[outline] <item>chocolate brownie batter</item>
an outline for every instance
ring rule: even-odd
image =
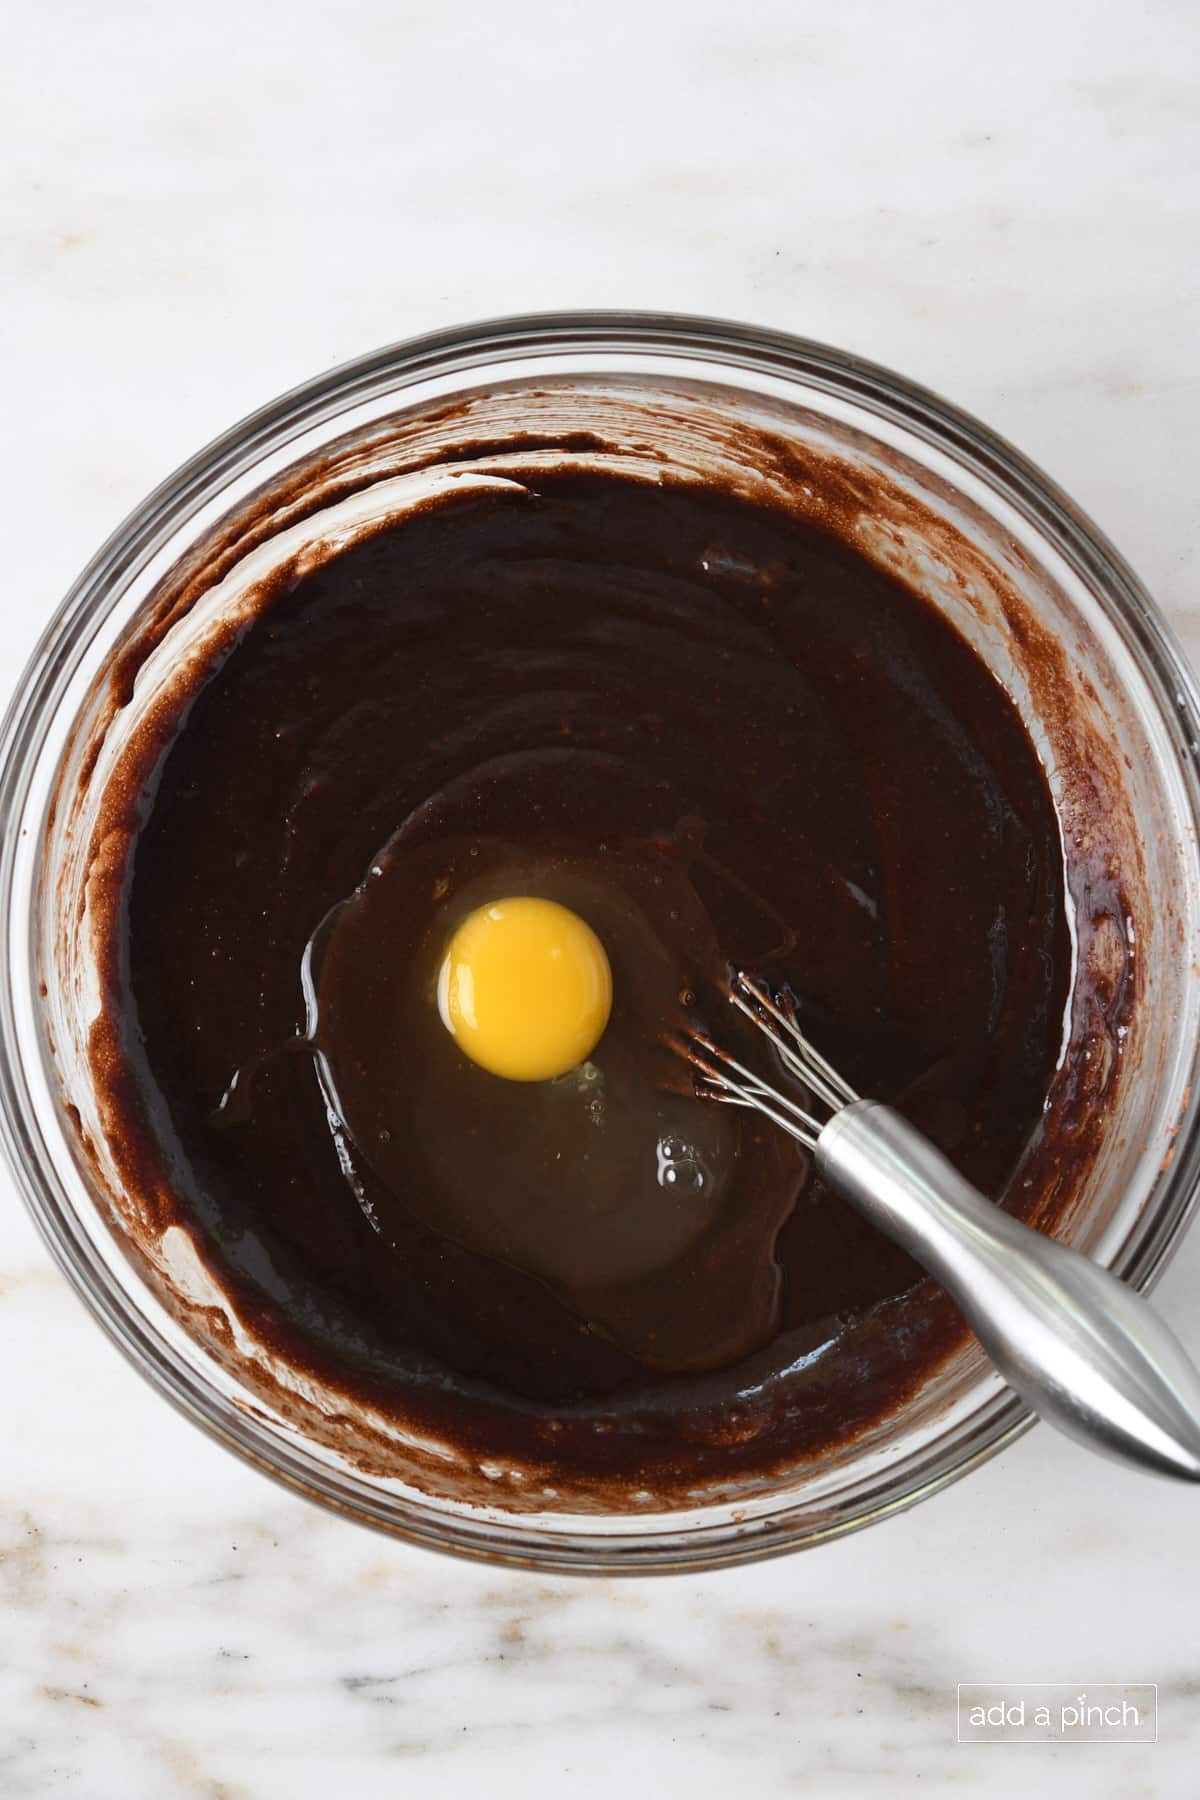
[[[291,1359],[414,1428],[485,1455],[634,1487],[767,1469],[851,1435],[898,1404],[962,1336],[960,1319],[914,1265],[814,1180],[804,1151],[751,1115],[695,1099],[662,1042],[687,1017],[743,1043],[719,985],[730,962],[792,987],[814,1038],[860,1091],[894,1103],[998,1199],[1038,1132],[1061,1041],[1070,967],[1059,832],[1043,772],[1012,703],[967,645],[927,604],[830,533],[714,491],[566,471],[540,475],[532,488],[460,494],[390,526],[270,592],[220,662],[201,670],[166,734],[124,868],[122,953],[110,976],[122,1051],[111,1094],[242,1316]],[[514,893],[567,904],[601,935],[613,967],[613,1017],[589,1064],[554,1083],[507,1082],[468,1062],[441,1024],[433,990],[449,934],[475,906]]]

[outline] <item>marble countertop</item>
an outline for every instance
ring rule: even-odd
[[[0,75],[0,475],[0,685],[7,691],[61,592],[112,525],[178,460],[266,397],[363,349],[460,319],[561,305],[670,307],[747,318],[835,342],[902,369],[980,414],[1048,468],[1113,536],[1198,651],[1200,13],[1170,0],[1129,8],[1038,0],[730,7],[703,0],[419,7],[387,0],[162,8],[57,0],[10,19]],[[0,1176],[0,1346],[5,1431],[0,1456],[0,1794],[116,1800],[342,1795],[724,1794],[732,1787],[866,1799],[887,1794],[1193,1796],[1200,1748],[1197,1495],[1095,1461],[1042,1428],[943,1496],[860,1536],[779,1563],[694,1580],[582,1582],[489,1572],[404,1549],[309,1509],[231,1460],[158,1402],[99,1334],[50,1264],[5,1175]],[[955,1683],[970,1681],[1159,1682],[1158,1745],[965,1746],[955,1743]],[[1158,1289],[1163,1313],[1200,1347],[1200,1232],[1192,1233]]]

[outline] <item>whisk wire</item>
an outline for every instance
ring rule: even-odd
[[[833,1115],[859,1097],[833,1066],[813,1047],[797,1023],[790,998],[776,997],[763,983],[738,970],[730,981],[731,1002],[770,1040],[785,1068]],[[678,1042],[675,1047],[704,1078],[704,1092],[711,1098],[756,1109],[812,1150],[826,1122],[768,1083],[701,1032],[695,1032],[689,1040]]]
[[[749,977],[742,971],[733,977],[731,996],[735,1004],[769,1036],[788,1066],[834,1110],[854,1102],[859,1097],[835,1068],[815,1048],[800,1028],[790,1004],[786,1011],[765,986]],[[787,1036],[784,1040],[767,1028],[763,1013]]]
[[[739,971],[732,978],[731,995],[735,1005],[765,1031],[789,1066],[834,1112],[860,1098],[853,1088],[813,1045],[800,1028],[790,1006],[786,1012],[764,984]],[[763,1018],[764,1013],[787,1036],[784,1041],[768,1029]]]
[[[692,1062],[714,1085],[716,1098],[732,1100],[760,1111],[810,1148],[814,1148],[822,1126],[821,1122],[791,1099],[772,1088],[737,1060],[702,1034],[696,1033],[689,1047],[681,1047]]]

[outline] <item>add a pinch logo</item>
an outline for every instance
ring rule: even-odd
[[[959,1683],[957,1690],[957,1742],[966,1743],[1054,1742],[1059,1743],[1157,1742],[1157,1684],[1097,1684],[1089,1685],[1030,1683],[979,1684]]]

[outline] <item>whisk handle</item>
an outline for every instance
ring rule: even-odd
[[[1200,1374],[1178,1340],[1140,1295],[1088,1258],[1017,1221],[978,1193],[932,1144],[887,1105],[860,1100],[838,1112],[820,1133],[815,1154],[818,1173],[862,1214],[913,1255],[944,1286],[966,1317],[1004,1379],[1038,1414],[1072,1436],[1129,1463],[1164,1474],[1200,1482]]]

